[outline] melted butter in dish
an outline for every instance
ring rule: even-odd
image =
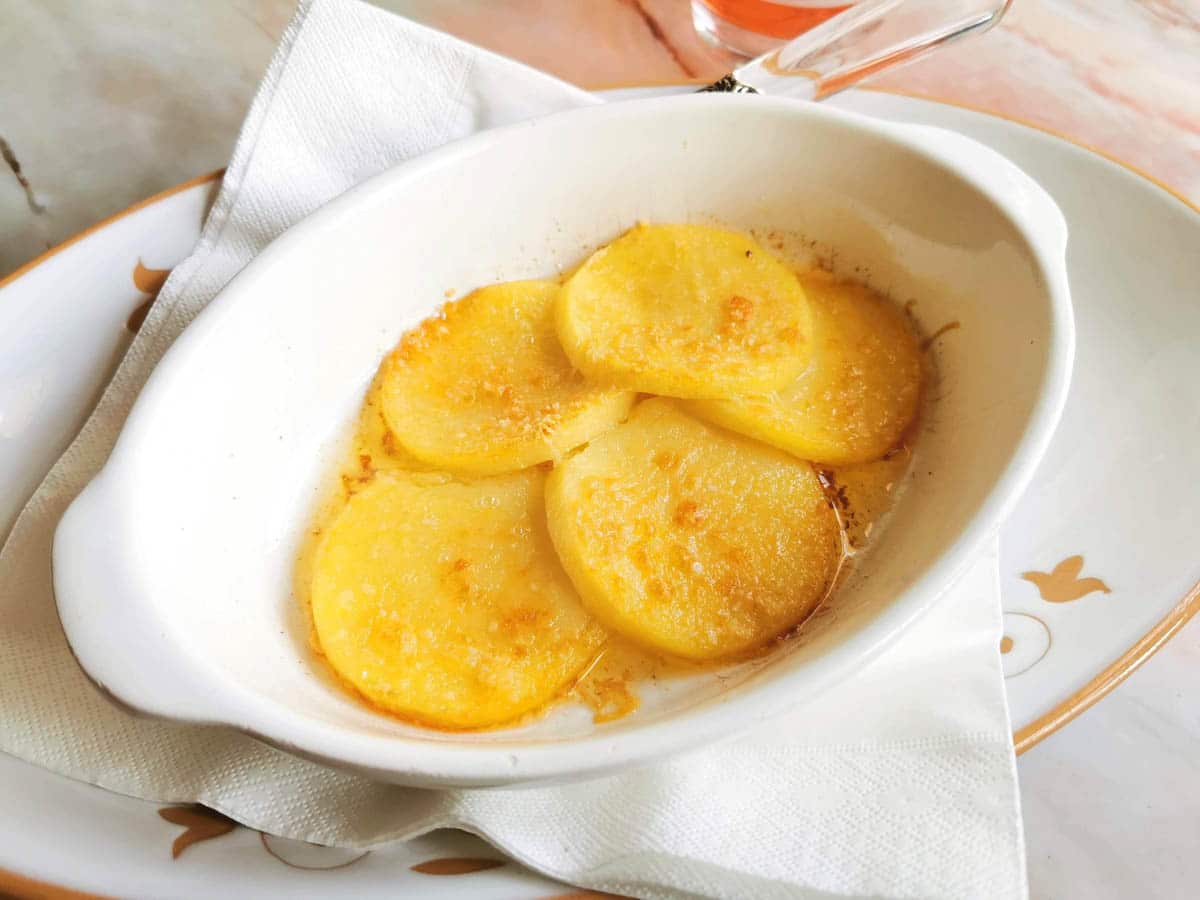
[[[739,665],[785,648],[811,618],[837,606],[837,587],[869,544],[877,540],[911,468],[924,366],[917,336],[899,307],[857,282],[839,280],[821,270],[800,270],[794,284],[804,326],[796,352],[808,362],[765,395],[737,394],[719,377],[714,400],[643,398],[636,405],[625,380],[576,373],[557,344],[552,321],[563,329],[562,289],[552,282],[519,282],[474,293],[408,334],[380,369],[364,401],[348,453],[314,522],[297,566],[296,592],[309,623],[312,647],[341,686],[377,711],[435,730],[476,730],[519,726],[562,704],[583,703],[598,724],[622,718],[638,709],[640,687]],[[768,292],[792,291],[776,270],[784,261],[755,259],[750,280],[738,286],[745,250],[739,243],[728,269],[714,275],[722,290],[699,292],[700,302],[712,302],[716,352],[729,300],[753,317],[764,270]],[[686,261],[692,236],[721,244],[751,239],[695,226],[657,226],[650,263],[622,258],[617,269],[637,282],[635,308],[645,307],[646,275],[662,268],[664,253]],[[668,281],[678,307],[696,282],[678,274]],[[519,407],[536,427],[514,431],[506,411]],[[693,374],[683,382],[685,399],[697,396]],[[779,367],[773,345],[765,363]]]

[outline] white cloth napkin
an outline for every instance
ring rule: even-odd
[[[0,556],[0,749],[70,777],[148,800],[205,803],[256,829],[318,843],[364,847],[448,826],[474,831],[532,869],[579,886],[641,896],[1015,898],[1025,896],[1024,857],[1011,737],[999,666],[1000,621],[994,549],[897,645],[851,681],[760,731],[645,769],[575,785],[517,790],[429,791],[386,786],[293,757],[230,730],[169,724],[130,716],[106,702],[78,671],[59,628],[50,586],[50,540],[60,514],[106,459],[131,403],[153,367],[181,330],[252,257],[289,225],[344,190],[383,169],[473,131],[598,100],[581,90],[353,0],[301,2],[250,110],[218,198],[194,253],[174,271],[94,414],[24,510]]]

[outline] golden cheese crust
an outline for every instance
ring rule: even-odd
[[[571,364],[558,342],[554,325],[554,305],[560,289],[556,283],[524,280],[485,287],[445,306],[440,316],[426,320],[406,334],[384,364],[380,400],[385,421],[398,442],[414,457],[429,465],[455,472],[484,475],[508,472],[554,460],[625,417],[633,404],[634,393],[587,381]]]
[[[803,289],[795,274],[745,234],[699,225],[638,225],[593,255],[565,282],[558,306],[558,335],[567,354],[578,369],[591,377],[639,391],[683,398],[722,398],[773,390],[792,380],[809,358],[810,318]]]
[[[586,612],[556,557],[544,524],[543,495],[545,472],[535,469],[468,482],[428,473],[382,472],[350,499],[322,536],[314,557],[311,596],[313,625],[319,649],[337,674],[377,707],[417,722],[449,729],[480,728],[508,721],[545,704],[567,687],[596,653],[607,635]]]
[[[896,445],[917,414],[922,377],[921,349],[901,309],[860,283],[840,281],[824,273],[814,273],[804,280],[813,316],[813,357],[806,369],[788,385],[771,394],[722,400],[695,401],[686,407],[696,415],[784,449],[800,458],[831,465],[842,465],[878,459]]]
[[[842,546],[839,522],[811,466],[773,448],[714,427],[686,415],[671,401],[653,398],[638,405],[627,422],[602,435],[551,473],[547,488],[547,512],[550,531],[558,553],[588,609],[604,624],[639,644],[685,658],[705,661],[754,650],[799,623],[828,592],[841,562]]]

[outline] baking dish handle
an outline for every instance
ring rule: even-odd
[[[57,609],[70,649],[85,675],[105,697],[128,712],[196,724],[230,724],[227,710],[214,701],[211,677],[203,676],[196,661],[183,656],[146,595],[147,590],[134,575],[135,561],[129,557],[131,545],[122,527],[124,509],[108,494],[106,472],[102,472],[72,501],[55,530],[52,555],[52,579]]]

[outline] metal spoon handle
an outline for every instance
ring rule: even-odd
[[[1013,0],[864,0],[779,48],[749,62],[704,90],[730,92],[758,92],[819,100],[847,88],[865,78],[912,61],[938,47],[971,34],[983,33],[1002,18]]]

